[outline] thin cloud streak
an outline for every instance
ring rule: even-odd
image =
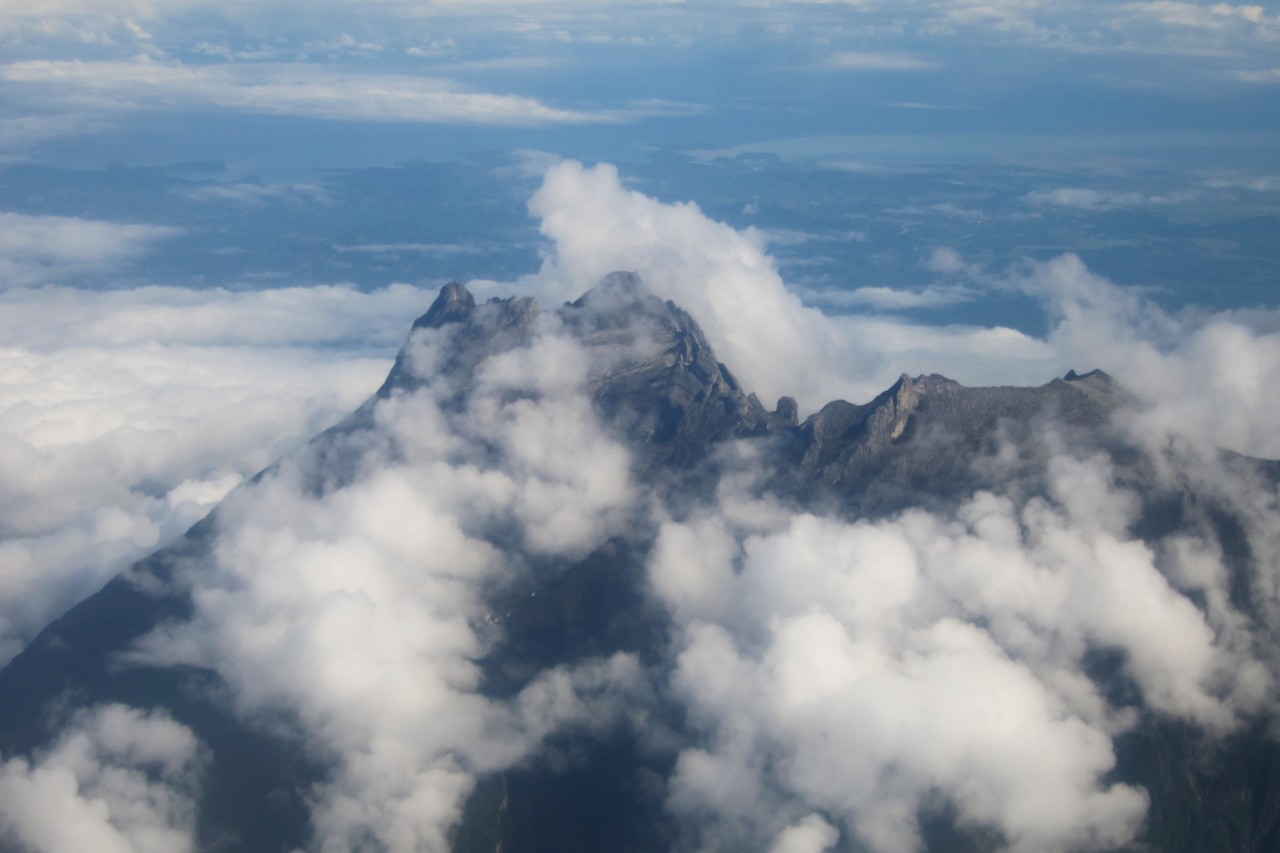
[[[335,120],[524,126],[618,121],[620,116],[553,108],[534,98],[469,91],[448,80],[387,73],[348,73],[317,65],[281,64],[191,65],[143,58],[126,61],[35,60],[0,66],[0,81],[58,92],[63,99],[81,109],[114,110],[205,107]]]
[[[923,71],[935,69],[939,66],[935,61],[924,59],[914,55],[901,53],[848,51],[834,54],[828,57],[819,66],[825,70],[838,71]]]

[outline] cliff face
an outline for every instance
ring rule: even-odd
[[[707,493],[746,455],[758,466],[751,488],[790,509],[851,519],[882,518],[904,508],[951,506],[983,489],[1024,497],[1045,491],[1044,439],[1108,454],[1119,478],[1146,488],[1135,526],[1153,541],[1179,529],[1216,524],[1233,570],[1247,572],[1254,556],[1231,539],[1230,513],[1191,491],[1156,485],[1155,464],[1110,427],[1125,397],[1102,372],[1064,377],[1037,388],[968,388],[937,375],[906,377],[865,405],[834,401],[799,423],[794,401],[784,397],[770,412],[719,362],[694,319],[673,303],[659,299],[632,273],[616,273],[576,301],[547,312],[529,298],[477,302],[462,285],[449,284],[413,329],[385,384],[360,412],[304,449],[317,494],[360,477],[367,448],[384,440],[377,407],[428,389],[446,417],[467,410],[486,367],[550,334],[570,343],[592,410],[612,439],[628,449],[632,479],[653,501],[675,506],[696,492]],[[143,561],[49,627],[0,674],[0,753],[35,754],[55,736],[50,720],[67,718],[66,709],[106,702],[166,708],[208,746],[213,757],[199,805],[201,843],[248,850],[278,850],[309,843],[308,806],[316,784],[333,771],[327,757],[298,749],[278,726],[245,719],[221,694],[218,674],[207,670],[121,665],[122,655],[159,626],[192,617],[192,585],[174,580],[217,548],[221,510],[181,540]],[[545,754],[498,772],[478,771],[477,785],[451,832],[457,850],[666,850],[683,843],[666,810],[667,784],[688,719],[660,695],[642,710],[652,726],[643,737],[627,727],[552,736]],[[643,519],[593,545],[584,556],[525,555],[527,573],[483,591],[487,644],[470,660],[481,674],[479,693],[499,700],[518,696],[545,671],[624,654],[654,673],[669,664],[672,617],[655,599],[645,572],[655,544],[655,522]],[[1183,725],[1137,708],[1138,722],[1117,741],[1120,761],[1112,777],[1147,788],[1153,802],[1145,838],[1159,850],[1274,850],[1280,823],[1275,807],[1280,755],[1262,723],[1224,739],[1196,739]],[[944,809],[922,819],[922,842],[931,850],[1001,850],[1002,834],[957,820]],[[1103,655],[1092,673],[1102,688],[1118,695],[1130,688],[1122,663]],[[1275,477],[1271,469],[1243,460],[1250,476]]]
[[[684,465],[694,462],[719,440],[763,433],[784,423],[786,416],[767,412],[754,395],[747,395],[725,365],[717,361],[701,329],[687,313],[670,301],[659,300],[633,273],[614,273],[587,294],[559,311],[563,324],[582,342],[594,363],[604,365],[592,375],[590,393],[600,410],[633,446],[645,448],[654,463]],[[613,357],[600,358],[601,352],[613,352]]]

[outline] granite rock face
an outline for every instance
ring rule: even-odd
[[[603,415],[634,447],[644,448],[651,461],[661,464],[690,464],[720,440],[763,433],[782,421],[782,416],[767,412],[755,396],[746,394],[727,367],[717,359],[700,328],[688,314],[672,302],[659,299],[632,273],[613,273],[587,294],[557,312],[565,325],[583,345],[592,361],[602,366],[592,374],[590,392]]]
[[[998,475],[985,478],[982,460],[1023,444],[1035,432],[1054,431],[1065,438],[1086,434],[1090,441],[1107,441],[1109,419],[1125,398],[1104,373],[1096,371],[1087,379],[1056,379],[1040,387],[966,387],[939,375],[901,376],[893,386],[863,406],[834,400],[802,423],[789,440],[794,467],[785,474],[796,494],[825,489],[858,506],[861,514],[875,514],[956,496],[994,486],[1011,477],[1035,477],[1039,460],[1031,456],[1014,465],[1001,465]]]

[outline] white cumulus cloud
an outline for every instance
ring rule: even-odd
[[[1156,439],[1176,434],[1206,450],[1221,448],[1268,458],[1280,458],[1280,439],[1273,426],[1280,421],[1280,406],[1272,390],[1280,380],[1280,313],[1275,311],[1200,313],[1171,316],[1140,294],[1122,288],[1089,271],[1077,256],[1065,256],[1032,268],[1021,281],[1022,288],[1045,301],[1052,327],[1047,339],[1061,363],[1103,368],[1114,375],[1142,404],[1134,419],[1136,433]]]
[[[180,853],[195,850],[196,798],[202,761],[201,749],[192,732],[160,711],[146,712],[113,703],[83,711],[62,732],[54,744],[30,761],[14,757],[0,765],[0,839],[38,853],[56,853],[68,850],[93,850],[108,853]]]
[[[144,255],[155,242],[182,233],[178,228],[145,224],[117,223],[71,217],[32,215],[0,211],[0,292],[8,288],[60,283],[68,278],[100,273]]]
[[[1089,648],[1118,648],[1148,707],[1216,733],[1231,730],[1272,688],[1271,678],[1238,631],[1241,615],[1228,606],[1208,615],[1196,607],[1191,592],[1225,595],[1225,570],[1202,573],[1200,582],[1180,589],[1165,574],[1172,566],[1128,533],[1135,497],[1117,484],[1106,459],[1061,455],[1048,466],[1049,494],[1028,500],[979,492],[948,515],[913,509],[881,521],[852,521],[784,510],[722,489],[718,503],[663,526],[649,566],[652,589],[673,615],[676,661],[670,689],[687,705],[697,738],[681,753],[670,786],[668,808],[700,829],[703,849],[751,849],[772,838],[818,850],[833,843],[834,826],[807,816],[816,812],[838,819],[840,831],[878,851],[918,850],[920,813],[941,795],[954,805],[963,824],[997,827],[1016,851],[1104,848],[1130,841],[1144,824],[1146,792],[1105,780],[1117,761],[1111,740],[1131,725],[1127,712],[1110,706],[1084,671]]]
[[[7,660],[53,618],[95,590],[126,565],[182,533],[239,481],[257,472],[282,453],[347,414],[378,386],[409,323],[429,302],[429,293],[402,285],[369,294],[337,287],[239,293],[161,288],[93,292],[62,288],[19,288],[0,293],[0,441],[0,551],[5,557],[0,579],[0,659]]]

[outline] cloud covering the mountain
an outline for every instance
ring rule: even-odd
[[[196,610],[189,621],[165,627],[144,642],[139,654],[148,663],[206,666],[224,677],[242,714],[284,713],[300,722],[307,749],[332,758],[335,769],[318,791],[311,818],[317,846],[326,850],[358,849],[370,837],[389,850],[443,850],[477,776],[510,768],[534,754],[545,736],[563,728],[608,728],[643,694],[646,678],[633,655],[621,655],[543,670],[509,701],[485,697],[480,660],[501,629],[486,608],[495,591],[536,571],[539,557],[579,557],[626,527],[640,496],[631,481],[629,452],[602,429],[585,389],[591,366],[571,339],[558,334],[554,316],[542,316],[533,341],[485,358],[467,389],[439,368],[466,345],[457,326],[418,329],[405,350],[412,386],[373,404],[369,423],[334,438],[350,470],[346,474],[323,467],[332,457],[322,449],[300,454],[229,497],[218,513],[218,543],[187,579]],[[477,308],[481,317],[498,315],[499,307]]]
[[[348,288],[326,287],[238,293],[153,287],[98,292],[62,287],[16,288],[0,292],[0,332],[7,343],[0,353],[0,548],[7,570],[0,579],[0,659],[7,661],[44,626],[133,561],[180,535],[236,484],[356,407],[379,384],[425,293],[403,285],[364,295]]]
[[[664,526],[650,568],[654,590],[676,617],[675,666],[669,686],[704,737],[683,751],[669,790],[669,807],[699,828],[697,844],[723,850],[802,838],[817,848],[835,843],[815,809],[877,850],[915,850],[919,816],[940,792],[966,823],[996,826],[1017,850],[1067,849],[1124,843],[1141,829],[1148,800],[1144,791],[1104,781],[1116,762],[1111,740],[1136,723],[1130,712],[1111,706],[1087,673],[1086,655],[1099,648],[1118,650],[1148,709],[1218,734],[1231,731],[1241,718],[1273,705],[1275,660],[1232,601],[1228,568],[1209,530],[1191,527],[1156,543],[1136,540],[1138,498],[1117,480],[1106,457],[1080,453],[1048,436],[1040,449],[1049,480],[1045,497],[978,493],[948,515],[915,511],[874,523],[791,514],[781,504],[746,500],[729,490],[703,512]],[[1273,588],[1277,495],[1271,486],[1226,474],[1215,448],[1275,457],[1274,413],[1265,390],[1280,381],[1280,345],[1274,313],[1169,316],[1146,299],[1100,278],[1072,255],[1007,273],[997,286],[1020,288],[1043,301],[1052,331],[1040,341],[1010,330],[967,328],[930,329],[895,320],[824,317],[789,294],[757,235],[711,221],[691,203],[665,204],[624,188],[613,168],[553,165],[530,207],[553,244],[540,273],[523,282],[559,298],[611,268],[637,269],[659,294],[688,307],[749,391],[795,394],[809,406],[879,382],[914,364],[977,384],[1042,381],[1071,367],[1108,369],[1133,396],[1120,425],[1124,435],[1153,454],[1169,482],[1193,482],[1244,518],[1259,601]],[[729,467],[750,472],[748,456]]]
[[[681,753],[668,793],[672,813],[691,822],[698,849],[743,849],[785,837],[817,810],[876,852],[919,850],[920,817],[951,803],[963,825],[995,827],[1015,850],[1105,849],[1131,841],[1143,825],[1149,798],[1142,789],[1106,781],[1117,762],[1112,740],[1138,722],[1133,709],[1113,706],[1089,675],[1087,656],[1098,648],[1118,651],[1147,708],[1220,736],[1260,709],[1274,707],[1274,660],[1259,659],[1244,615],[1232,606],[1222,558],[1191,533],[1151,546],[1131,536],[1138,498],[1117,483],[1105,457],[1078,458],[1062,453],[1048,457],[1048,495],[1029,499],[980,491],[947,515],[915,509],[875,522],[797,513],[727,482],[715,503],[663,525],[649,567],[651,586],[675,617],[671,692],[688,707],[694,737]]]
[[[1121,288],[1090,272],[1077,256],[1065,256],[1035,267],[1017,281],[1026,291],[1043,299],[1052,325],[1047,341],[1058,355],[1059,362],[1100,367],[1113,374],[1141,404],[1133,419],[1134,433],[1157,439],[1174,436],[1194,442],[1203,452],[1221,448],[1265,458],[1280,458],[1280,438],[1273,426],[1280,421],[1280,402],[1271,390],[1280,386],[1280,311],[1263,309],[1247,312],[1207,313],[1189,310],[1173,317],[1139,294]]]
[[[400,361],[414,382],[370,403],[363,424],[301,451],[224,500],[207,558],[172,580],[193,599],[191,619],[167,624],[132,652],[131,663],[205,667],[224,678],[233,709],[253,724],[284,716],[330,772],[313,794],[311,822],[320,849],[355,849],[371,838],[390,849],[443,849],[478,778],[534,761],[549,735],[644,723],[670,701],[689,719],[686,730],[650,732],[652,744],[677,756],[664,801],[692,849],[822,850],[851,837],[883,852],[916,849],[920,813],[951,804],[965,825],[993,826],[1018,850],[1063,850],[1123,843],[1140,831],[1149,798],[1140,788],[1107,779],[1116,762],[1115,740],[1138,723],[1133,709],[1114,705],[1090,675],[1090,653],[1110,649],[1150,712],[1219,736],[1274,705],[1276,661],[1232,598],[1230,565],[1208,529],[1193,525],[1152,542],[1135,538],[1139,499],[1105,455],[1048,432],[1029,448],[1009,443],[974,463],[996,469],[1029,452],[1044,466],[1043,491],[977,492],[947,509],[912,509],[872,521],[796,508],[754,486],[762,460],[740,444],[723,448],[726,476],[715,495],[666,503],[659,487],[637,480],[630,451],[592,406],[592,384],[616,363],[593,361],[552,312],[529,318],[530,338],[501,346],[516,306],[477,305],[477,326],[501,344],[472,365],[455,326],[415,330]],[[49,288],[0,293],[13,312],[0,324],[13,337],[4,425],[9,564],[23,567],[5,598],[39,605],[5,615],[10,650],[117,566],[170,535],[302,434],[328,424],[374,389],[388,362],[366,357],[403,330],[423,292],[407,287],[362,294],[340,288],[238,294],[167,289],[96,294]],[[941,371],[971,383],[1041,383],[1071,367],[1110,370],[1133,397],[1118,434],[1149,451],[1158,477],[1194,485],[1242,518],[1260,600],[1274,600],[1280,539],[1274,487],[1231,473],[1214,448],[1277,456],[1274,406],[1263,392],[1280,378],[1280,340],[1273,312],[1171,316],[1090,272],[1072,255],[1009,273],[999,283],[1037,295],[1049,311],[1050,333],[1041,340],[1009,329],[928,328],[883,317],[827,317],[790,293],[758,236],[711,220],[692,203],[667,204],[625,188],[613,167],[556,163],[529,205],[550,242],[542,270],[514,284],[475,283],[481,293],[532,289],[550,307],[617,269],[637,270],[654,291],[689,310],[729,369],[768,401],[789,393],[810,410],[840,395],[863,403],[903,372]],[[492,593],[584,556],[611,537],[654,527],[659,534],[645,571],[673,629],[656,668],[627,653],[544,669],[510,698],[487,696],[482,660],[502,636],[501,615],[488,612]],[[0,780],[28,793],[94,723],[78,722],[43,758],[7,761]],[[135,782],[146,825],[189,826],[181,803]]]
[[[719,356],[750,390],[769,403],[786,394],[797,398],[806,413],[834,399],[866,400],[883,390],[905,370],[935,370],[942,363],[954,379],[980,385],[1013,374],[1013,381],[1031,384],[1057,368],[1042,343],[1010,329],[918,326],[903,322],[856,316],[833,318],[805,305],[787,287],[757,230],[740,231],[707,217],[694,202],[664,203],[623,186],[616,168],[606,164],[588,168],[573,160],[549,166],[541,187],[529,204],[551,246],[539,273],[517,283],[551,300],[574,298],[608,273],[618,269],[638,272],[654,292],[683,306],[697,319]]]
[[[115,703],[83,710],[68,722],[55,743],[32,762],[16,757],[0,764],[0,839],[39,853],[79,849],[119,853],[182,853],[196,849],[197,798],[205,755],[194,734],[163,711],[144,712]]]

